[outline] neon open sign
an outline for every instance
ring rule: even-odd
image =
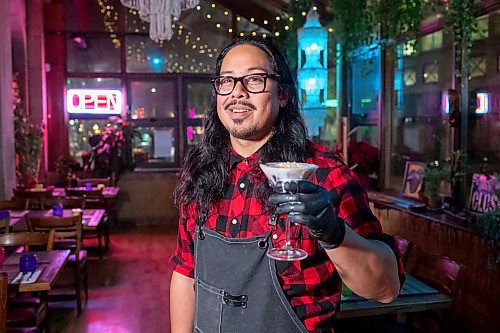
[[[122,94],[120,90],[114,89],[69,89],[66,94],[67,109],[68,113],[77,114],[122,114]]]

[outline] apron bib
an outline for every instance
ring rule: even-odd
[[[198,226],[195,236],[195,291],[196,297],[195,332],[210,333],[223,333],[272,332],[281,333],[308,332],[290,305],[278,281],[275,264],[266,254],[268,247],[272,247],[272,243],[269,238],[271,231],[261,236],[246,238],[228,238],[214,231]]]

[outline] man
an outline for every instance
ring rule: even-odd
[[[181,213],[177,248],[170,261],[173,272],[170,297],[172,332],[283,332],[334,331],[334,314],[339,308],[342,281],[356,294],[382,302],[390,302],[397,296],[403,275],[394,251],[379,238],[390,244],[390,237],[382,235],[380,224],[369,209],[366,194],[339,158],[325,148],[306,140],[306,130],[300,113],[295,83],[283,56],[265,39],[244,38],[235,40],[221,52],[216,64],[216,77],[212,79],[215,96],[207,113],[204,141],[187,155],[176,197]],[[259,166],[259,162],[290,161],[318,164],[319,168],[310,182],[300,182],[294,195],[274,193]],[[308,252],[308,258],[302,261],[286,262],[270,260],[265,253],[268,248],[281,246],[285,243],[284,226],[285,214],[294,224],[290,229],[292,245]]]

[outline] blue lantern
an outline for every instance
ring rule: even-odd
[[[320,128],[324,126],[324,121],[327,111],[326,103],[327,97],[328,72],[327,67],[327,42],[328,38],[326,29],[322,27],[319,21],[319,16],[316,10],[311,9],[307,15],[306,21],[303,27],[298,30],[298,81],[300,90],[299,95],[307,128],[310,136],[318,136]],[[305,100],[302,99],[303,94],[302,91],[305,92]],[[305,60],[303,64],[303,54],[305,55]]]

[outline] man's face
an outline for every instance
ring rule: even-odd
[[[231,139],[235,139],[257,141],[269,138],[278,115],[280,106],[285,106],[288,101],[287,97],[280,97],[278,86],[278,82],[271,78],[267,78],[266,87],[264,91],[260,93],[249,93],[243,87],[241,82],[237,82],[232,92],[228,95],[222,96],[217,94],[217,109],[218,115],[222,123],[230,134]],[[266,53],[259,48],[251,45],[240,45],[231,49],[224,58],[222,62],[220,76],[226,76],[239,77],[250,74],[260,73],[277,74],[273,73]]]

